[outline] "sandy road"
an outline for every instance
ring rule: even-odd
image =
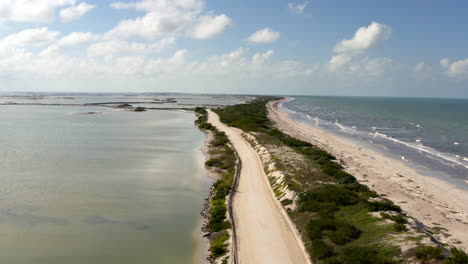
[[[237,151],[242,162],[242,168],[240,173],[238,189],[233,201],[234,219],[236,223],[238,258],[239,263],[254,264],[260,264],[264,263],[273,264],[286,264],[290,263],[295,264],[310,263],[300,240],[294,228],[287,215],[275,198],[263,169],[261,161],[255,150],[250,145],[241,135],[241,130],[227,126],[219,121],[219,117],[214,113],[209,110],[208,120],[211,124],[227,134],[233,146]]]

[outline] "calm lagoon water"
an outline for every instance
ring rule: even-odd
[[[194,114],[168,111],[151,111],[139,113],[92,107],[34,106],[0,106],[0,144],[1,148],[0,169],[0,263],[23,264],[142,263],[192,263],[197,252],[197,240],[194,234],[200,220],[199,214],[210,184],[205,175],[201,150],[205,136],[193,124]],[[103,114],[91,115],[73,115],[72,112],[99,111]]]

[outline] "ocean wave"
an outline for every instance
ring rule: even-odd
[[[312,120],[316,121],[314,126],[318,127],[319,121],[322,125],[322,128],[334,130],[338,128],[340,132],[355,136],[357,135],[361,135],[365,138],[361,138],[361,140],[369,142],[369,136],[374,137],[378,137],[407,147],[418,151],[424,156],[438,161],[447,166],[456,168],[458,166],[468,169],[468,157],[458,156],[454,154],[442,152],[422,144],[424,138],[409,139],[415,141],[413,144],[387,135],[378,130],[386,129],[383,127],[370,127],[371,131],[360,130],[354,126],[349,127],[339,122],[335,118],[335,121],[329,121],[310,116],[310,115],[303,112],[295,111],[286,107],[283,109],[299,117],[311,125],[313,125]],[[421,125],[416,123],[414,126],[419,129],[423,129]],[[388,130],[394,130],[391,132],[398,132],[396,128],[392,128],[388,127]],[[408,161],[408,157],[400,156],[403,160]],[[370,143],[374,145],[381,145],[371,141]],[[386,146],[385,150],[389,150]]]
[[[446,153],[441,152],[434,149],[426,146],[418,142],[418,144],[410,143],[394,138],[378,132],[379,131],[375,131],[370,134],[381,137],[394,142],[400,144],[404,145],[413,149],[415,149],[430,155],[438,157],[447,161],[451,162],[468,169],[468,163],[462,162],[464,161],[468,161],[468,157],[463,157],[463,159],[459,158],[458,158],[452,154]]]

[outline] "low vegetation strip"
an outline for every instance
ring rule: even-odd
[[[225,124],[239,128],[255,137],[255,141],[269,150],[276,167],[285,175],[284,182],[278,183],[271,179],[272,187],[283,185],[298,195],[293,199],[284,199],[280,202],[289,210],[289,214],[300,232],[309,253],[314,263],[466,263],[467,254],[455,247],[449,251],[441,245],[431,242],[431,238],[411,223],[412,219],[406,216],[398,206],[357,181],[355,177],[346,172],[333,156],[309,143],[292,137],[277,129],[269,119],[266,105],[269,101],[279,99],[274,97],[263,97],[246,104],[230,106],[214,110]],[[283,195],[277,195],[280,200]]]
[[[205,163],[206,166],[215,171],[219,178],[213,185],[209,201],[208,212],[208,220],[207,227],[210,233],[209,237],[210,243],[210,253],[209,260],[214,263],[223,256],[222,263],[228,263],[229,256],[225,256],[228,252],[228,242],[230,238],[230,232],[228,232],[234,223],[228,217],[228,207],[226,199],[231,194],[232,187],[235,186],[235,175],[238,170],[240,165],[237,161],[237,156],[233,148],[230,146],[229,141],[225,133],[219,131],[207,122],[207,111],[203,108],[196,108],[196,112],[199,118],[195,121],[199,128],[212,134],[212,138],[208,146],[208,154],[209,158]],[[235,230],[231,231],[234,235]]]

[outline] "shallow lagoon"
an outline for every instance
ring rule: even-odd
[[[200,220],[199,214],[210,183],[205,176],[200,148],[205,137],[193,124],[195,117],[192,113],[164,111],[151,111],[139,113],[92,107],[34,106],[0,106],[0,140],[1,144],[0,173],[0,263],[62,264],[67,263],[192,263],[197,252],[197,240],[194,235]],[[98,111],[103,113],[96,115],[74,115],[70,113]]]

